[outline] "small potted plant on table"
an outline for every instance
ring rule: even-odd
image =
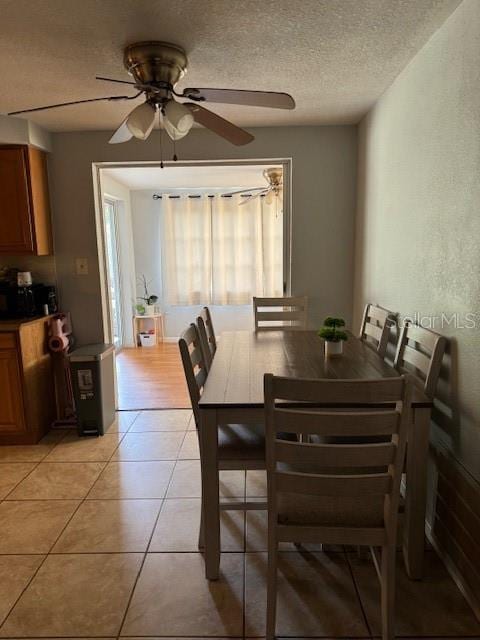
[[[148,284],[145,275],[142,275],[141,280],[143,286],[144,292],[144,296],[140,296],[137,298],[144,301],[145,305],[137,305],[136,308],[140,315],[144,315],[150,316],[155,314],[155,305],[158,300],[158,296],[150,294],[148,290]],[[144,311],[142,314],[138,307],[144,307]]]
[[[324,326],[318,331],[318,335],[325,341],[325,356],[340,356],[343,352],[343,342],[348,339],[348,335],[344,329],[341,328],[345,326],[345,321],[341,318],[327,317],[324,322]]]

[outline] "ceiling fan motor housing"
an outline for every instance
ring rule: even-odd
[[[265,170],[264,169],[263,174],[265,178],[273,188],[274,187],[278,188],[282,186],[283,180],[283,173],[281,168],[269,168]]]
[[[166,85],[164,97],[156,91],[156,97],[170,98],[170,92],[168,87],[173,88],[176,84],[186,73],[188,61],[184,49],[171,43],[155,41],[147,41],[128,45],[124,52],[124,65],[128,72],[138,84]]]

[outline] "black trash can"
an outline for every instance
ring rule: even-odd
[[[97,435],[102,435],[115,419],[114,346],[110,344],[92,344],[74,350],[69,356],[72,381],[78,425],[78,432],[80,436]]]

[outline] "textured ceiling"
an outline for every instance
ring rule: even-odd
[[[0,109],[4,112],[58,102],[124,93],[122,86],[94,80],[95,74],[128,80],[122,61],[123,47],[131,42],[148,39],[166,40],[184,46],[190,59],[184,86],[195,86],[287,91],[294,96],[298,106],[294,112],[248,107],[214,105],[213,110],[243,126],[302,125],[356,123],[460,2],[454,0],[0,0],[0,57],[2,61]],[[116,128],[133,103],[99,103],[30,114],[30,119],[52,131],[108,129]]]
[[[243,164],[235,166],[213,166],[209,165],[199,166],[165,167],[161,169],[157,167],[120,167],[101,169],[102,172],[133,190],[146,189],[155,189],[162,190],[174,188],[239,188],[267,187],[267,182],[263,176],[263,172],[267,165],[250,165]]]

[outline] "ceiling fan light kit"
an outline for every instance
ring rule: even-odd
[[[129,115],[126,120],[127,126],[133,136],[143,140],[147,139],[153,128],[155,120],[155,108],[150,103],[145,102],[134,109]]]
[[[200,103],[208,102],[285,109],[295,109],[295,103],[292,97],[286,93],[225,89],[187,88],[181,93],[176,93],[175,86],[187,71],[188,61],[185,51],[178,45],[157,41],[145,41],[127,46],[124,51],[124,66],[134,81],[112,79],[97,76],[97,80],[129,85],[139,93],[131,96],[113,96],[83,100],[12,112],[7,115],[15,115],[87,102],[133,100],[143,93],[146,101],[135,108],[124,120],[109,141],[111,144],[126,142],[133,137],[143,140],[147,139],[153,128],[157,110],[162,114],[164,127],[167,133],[175,142],[188,134],[194,122],[212,131],[236,146],[247,144],[254,139],[253,135],[204,107]],[[189,100],[192,102],[179,102],[177,98]]]
[[[188,134],[194,123],[194,117],[191,111],[184,105],[173,100],[169,100],[165,106],[163,111],[165,128],[169,136],[174,140],[179,140]]]

